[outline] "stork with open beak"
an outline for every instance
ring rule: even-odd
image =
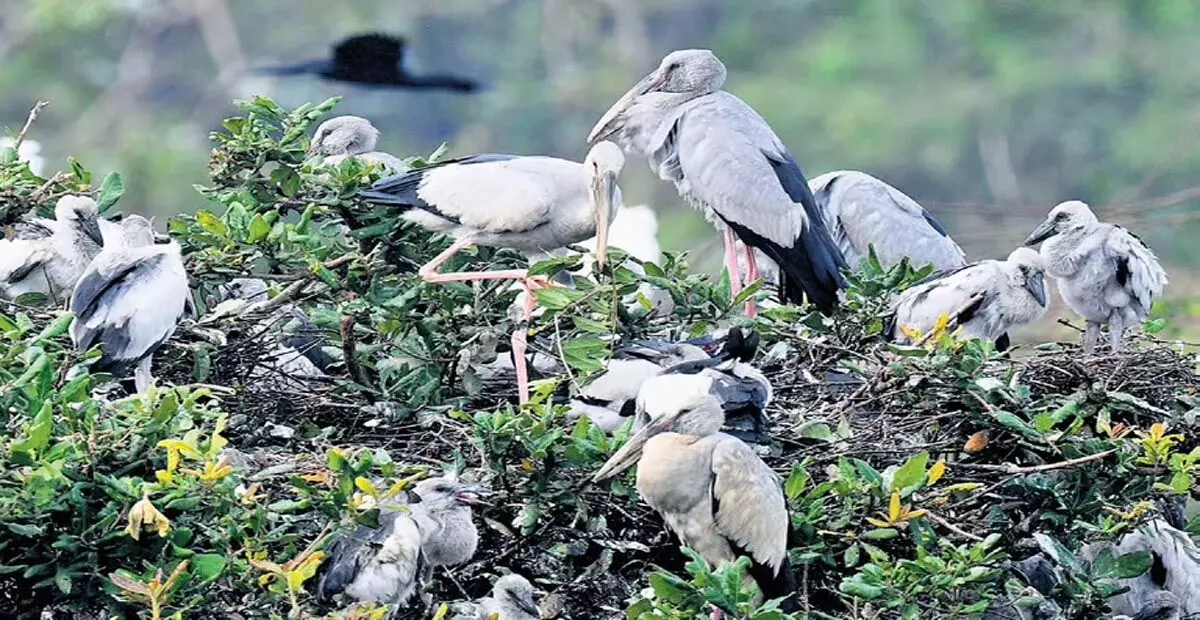
[[[796,590],[787,557],[789,518],[780,482],[774,472],[743,441],[719,432],[725,420],[719,400],[712,394],[712,378],[704,374],[692,375],[671,374],[652,378],[644,384],[638,396],[639,415],[643,414],[651,421],[611,457],[593,477],[593,482],[608,479],[637,463],[637,488],[642,498],[659,513],[684,544],[694,549],[713,566],[747,555],[752,562],[748,578],[756,582],[761,594],[755,602],[787,596]]]
[[[437,269],[456,253],[469,245],[513,248],[528,255],[536,255],[596,237],[596,264],[604,267],[610,225],[621,202],[617,181],[625,159],[617,145],[601,141],[591,149],[582,164],[552,157],[485,154],[450,160],[383,179],[361,194],[368,202],[402,207],[404,218],[433,231],[449,234],[458,240],[418,271],[426,282],[441,282],[513,279],[525,286],[524,320],[530,320],[535,302],[531,289],[550,284],[545,279],[530,277],[525,269],[480,272],[438,273]],[[513,352],[521,403],[527,402],[529,395],[526,353],[526,330],[523,325],[512,334]]]

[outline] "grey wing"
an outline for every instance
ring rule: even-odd
[[[965,264],[965,253],[932,214],[907,195],[879,179],[860,171],[835,171],[818,177],[810,183],[817,202],[823,206],[822,210],[831,233],[849,264],[856,268],[858,259],[867,255],[869,246],[873,246],[878,257],[885,266],[894,265],[907,256],[914,265],[933,264],[936,269],[949,269]]]
[[[950,272],[936,279],[908,289],[901,294],[893,308],[895,316],[893,330],[901,326],[917,329],[926,334],[934,326],[940,315],[945,314],[958,322],[969,335],[976,337],[997,338],[1007,328],[1002,325],[996,302],[997,283],[1002,281],[1003,275],[997,262],[989,260],[976,263]],[[900,337],[893,331],[893,337]]]
[[[107,313],[109,301],[104,300],[106,296],[117,295],[127,286],[143,263],[142,257],[128,253],[119,260],[99,265],[93,263],[80,278],[75,287],[70,302],[70,309],[76,316],[71,328],[71,336],[80,350],[90,348],[100,334],[100,329],[89,324],[102,313]],[[158,262],[163,259],[159,255]]]
[[[342,532],[335,535],[325,550],[328,559],[322,566],[318,584],[317,595],[320,600],[327,601],[334,595],[344,592],[377,555],[383,543],[395,528],[395,522],[400,513],[396,512],[382,512],[380,516],[379,527],[375,528],[360,525],[352,532]]]
[[[1105,250],[1114,261],[1117,269],[1116,277],[1118,284],[1126,289],[1129,293],[1142,306],[1143,312],[1148,311],[1154,297],[1161,295],[1168,281],[1166,274],[1152,250],[1137,236],[1120,226],[1114,226],[1108,238]]]
[[[732,437],[724,436],[714,445],[712,467],[714,475],[713,494],[716,504],[715,520],[718,530],[732,543],[750,555],[753,560],[777,571],[785,560],[789,519],[780,483],[774,472],[744,443]]]
[[[28,239],[15,239],[13,240],[0,240],[0,282],[7,284],[13,284],[25,279],[37,268],[41,266],[52,257],[53,253],[50,247],[40,240]]]

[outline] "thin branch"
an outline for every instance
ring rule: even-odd
[[[951,314],[948,322],[943,331],[947,332],[957,327],[961,316],[966,310],[979,303],[982,298],[982,294],[976,294],[971,297]],[[922,346],[935,334],[939,331],[932,329],[915,342],[913,346]]]
[[[365,373],[358,361],[356,353],[356,342],[353,331],[356,321],[355,317],[351,315],[343,315],[340,320],[340,333],[342,341],[342,351],[349,374],[357,383],[365,388],[364,395],[373,402],[373,398],[370,393],[371,386]]]
[[[960,464],[956,466],[975,470],[1001,472],[1010,475],[1020,475],[1067,468],[1086,463],[1103,459],[1119,451],[1119,449],[1116,448],[1086,456],[1059,462],[1040,465],[1020,467],[1008,462],[1001,465],[979,464]]]
[[[982,542],[984,538],[966,531],[955,525],[932,511],[926,511],[925,516],[938,525],[947,530],[964,538],[977,542]]]
[[[16,137],[12,147],[17,150],[25,139],[28,132],[38,117],[42,109],[49,105],[49,101],[38,101],[30,111],[24,125]]]

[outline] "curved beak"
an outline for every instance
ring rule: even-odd
[[[596,240],[595,255],[598,268],[603,268],[607,257],[608,237],[609,226],[615,209],[616,195],[618,190],[616,173],[606,172],[592,179],[592,205],[595,222]]]
[[[599,120],[588,135],[588,143],[594,143],[611,135],[619,128],[618,118],[635,102],[638,97],[661,88],[667,77],[667,73],[662,70],[655,70],[637,83],[614,104]]]
[[[1038,271],[1030,275],[1026,282],[1026,288],[1033,296],[1038,303],[1044,308],[1047,304],[1047,298],[1043,272]]]
[[[535,618],[540,617],[541,613],[535,601],[531,592],[524,592],[520,594],[509,593],[509,598],[513,604],[526,613]]]
[[[660,419],[650,424],[632,436],[592,477],[592,482],[599,482],[615,476],[627,469],[638,461],[648,440],[666,429],[670,422],[669,420]]]
[[[1034,245],[1052,236],[1056,233],[1055,224],[1054,220],[1045,220],[1028,236],[1023,245],[1029,246]]]
[[[80,222],[82,230],[86,236],[98,245],[102,247],[104,244],[103,238],[97,217],[87,217]]]
[[[488,488],[481,485],[467,484],[459,484],[454,492],[454,497],[459,501],[469,504],[481,504],[486,505],[486,503],[480,499],[480,495],[486,495],[491,492]]]

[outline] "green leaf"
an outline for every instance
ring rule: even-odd
[[[44,534],[44,527],[42,526],[14,523],[9,523],[5,525],[10,531],[19,536],[28,537],[38,537]]]
[[[97,208],[100,213],[105,213],[121,198],[125,191],[125,187],[121,175],[114,171],[107,174],[104,178],[99,189],[97,199]]]
[[[608,344],[599,338],[588,336],[579,336],[562,343],[562,353],[565,360],[572,368],[584,373],[591,373],[601,369],[608,350]]]
[[[920,485],[925,479],[926,465],[930,456],[927,451],[923,451],[911,457],[895,472],[890,489],[900,491],[902,495]]]
[[[272,228],[260,212],[254,216],[249,225],[247,239],[248,243],[256,243],[265,238],[269,233]]]
[[[803,491],[809,481],[810,477],[806,470],[798,463],[793,463],[792,469],[784,485],[785,496],[790,499],[796,499]]]
[[[843,580],[839,585],[839,590],[845,594],[867,600],[871,600],[880,597],[883,593],[883,587],[867,582],[865,576],[861,574],[856,574],[847,579]]]
[[[63,594],[68,595],[72,592],[72,581],[70,573],[64,570],[59,569],[54,578],[54,582],[56,586]]]
[[[1139,551],[1116,556],[1112,547],[1103,549],[1091,565],[1091,576],[1097,579],[1107,578],[1118,579],[1129,579],[1142,575],[1151,567],[1152,557],[1148,552]]]
[[[209,211],[202,210],[196,213],[197,222],[201,227],[204,230],[219,237],[226,237],[228,233],[228,228],[224,222]]]
[[[872,540],[885,540],[898,537],[900,534],[896,529],[890,528],[875,528],[863,534],[864,538]]]
[[[555,286],[536,289],[533,292],[538,304],[551,310],[561,310],[566,308],[576,301],[582,298],[586,293],[568,288]]]
[[[191,567],[195,574],[205,582],[211,581],[217,578],[222,572],[226,565],[226,558],[224,554],[206,553],[194,555],[191,559]]]
[[[994,415],[995,420],[1004,426],[1021,433],[1027,435],[1034,437],[1039,437],[1042,435],[1033,427],[1016,415],[1007,411],[997,411]]]
[[[41,451],[48,445],[53,426],[53,405],[47,400],[32,421],[25,429],[26,435],[23,439],[12,442],[11,447],[11,452],[37,453]],[[13,525],[9,524],[11,530]]]

